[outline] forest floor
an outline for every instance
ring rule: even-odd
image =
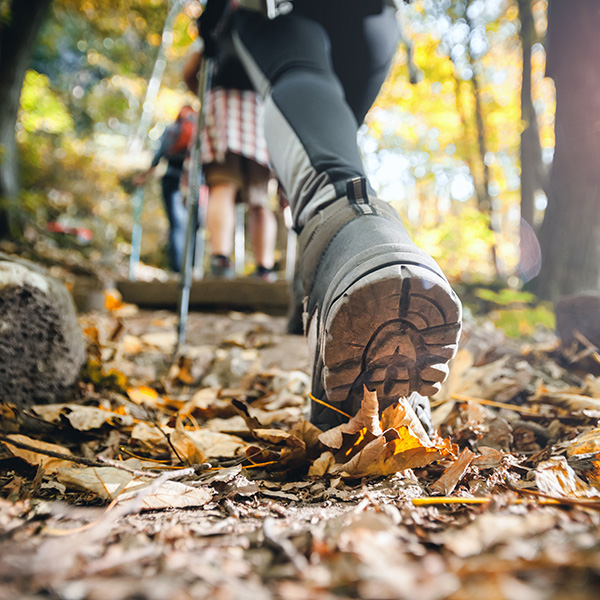
[[[257,314],[191,314],[187,345],[172,365],[176,318],[171,312],[140,312],[115,300],[110,311],[82,315],[90,354],[85,377],[69,404],[30,407],[23,424],[10,404],[2,406],[3,435],[0,447],[0,599],[114,600],[265,599],[303,600],[358,598],[529,600],[598,598],[600,574],[600,380],[581,367],[594,353],[570,354],[549,333],[534,342],[509,341],[487,320],[468,322],[449,382],[433,401],[436,436],[430,440],[404,407],[386,415],[381,424],[372,418],[375,399],[366,394],[361,417],[343,432],[325,436],[306,422],[309,360],[304,338],[285,335],[285,319]]]

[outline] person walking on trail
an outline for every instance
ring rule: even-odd
[[[217,57],[211,88],[206,95],[205,122],[201,140],[201,160],[209,193],[206,222],[211,248],[209,275],[231,279],[235,275],[231,259],[235,225],[235,204],[237,200],[247,202],[249,214],[249,231],[256,267],[252,275],[269,282],[278,279],[273,270],[277,230],[276,218],[269,204],[270,200],[268,190],[271,174],[267,149],[263,131],[262,101],[255,91],[231,45],[224,41],[216,44],[214,51]],[[191,91],[198,92],[198,74],[202,57],[205,36],[211,36],[204,28],[205,19],[199,19],[199,38],[184,67],[184,80]],[[210,40],[208,52],[214,52]]]
[[[187,216],[183,196],[180,190],[181,179],[184,172],[184,166],[193,137],[196,118],[196,114],[191,106],[186,105],[182,107],[175,122],[166,128],[161,138],[160,144],[148,169],[134,178],[134,185],[144,185],[148,177],[155,169],[163,158],[167,160],[167,167],[161,181],[162,193],[163,200],[169,224],[168,249],[169,268],[175,272],[180,272],[184,257]]]
[[[399,40],[394,8],[382,0],[294,0],[292,12],[270,19],[253,7],[253,0],[237,0],[238,8],[222,0],[209,0],[206,15],[211,15],[213,36],[223,31],[221,19],[230,20],[232,44],[264,102],[265,135],[273,166],[289,198],[299,239],[299,266],[305,293],[305,315],[309,345],[313,360],[312,392],[311,421],[324,430],[348,420],[339,411],[354,415],[360,408],[364,387],[376,391],[381,409],[406,396],[428,432],[433,430],[428,397],[437,391],[448,372],[448,362],[456,352],[461,329],[461,304],[436,262],[411,241],[396,210],[376,197],[367,181],[357,144],[356,132],[384,81]]]

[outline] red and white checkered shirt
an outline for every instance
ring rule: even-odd
[[[215,162],[223,162],[227,152],[238,154],[246,157],[264,166],[269,168],[269,158],[263,131],[263,108],[261,99],[256,92],[249,90],[226,89],[217,87],[210,90],[206,99],[205,124],[202,132],[201,163],[208,164]]]

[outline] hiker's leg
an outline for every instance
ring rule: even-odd
[[[376,0],[329,0],[325,3],[321,0],[301,0],[295,9],[301,14],[323,25],[330,40],[331,54],[333,69],[343,88],[346,101],[353,113],[358,124],[361,124],[376,98],[386,77],[399,43],[399,31],[394,8]],[[347,18],[350,13],[353,17]]]
[[[273,269],[277,230],[277,221],[269,203],[268,189],[270,176],[269,169],[248,159],[246,166],[246,193],[248,202],[249,220],[249,233],[257,267],[260,271],[260,267],[269,271]]]
[[[435,392],[448,372],[447,361],[454,355],[460,329],[460,304],[437,264],[411,241],[397,213],[389,205],[373,197],[366,182],[356,142],[357,121],[349,104],[331,62],[329,37],[324,26],[298,12],[269,21],[256,14],[239,11],[234,34],[237,49],[265,103],[265,127],[267,142],[275,168],[289,196],[300,237],[300,269],[308,299],[309,341],[314,353],[313,393],[353,415],[360,405],[364,386],[376,390],[382,407],[414,392],[428,395]],[[329,428],[341,420],[338,412],[313,403],[311,420],[321,427]],[[366,2],[372,10],[381,12],[382,2]],[[342,17],[349,20],[361,16],[350,9]],[[431,429],[431,421],[422,410],[420,416]]]
[[[237,186],[232,183],[223,183],[210,186],[209,197],[206,218],[206,225],[210,240],[211,253],[215,255],[227,256],[228,257],[232,254],[233,246],[233,239],[235,223],[235,211],[234,206],[237,193]]]
[[[204,166],[205,177],[209,190],[209,200],[207,210],[207,228],[211,242],[211,254],[228,257],[232,254],[235,223],[235,204],[238,193],[244,184],[241,170],[240,157],[229,152],[222,163],[215,162]]]
[[[329,53],[329,41],[325,30],[320,24],[294,13],[270,21],[256,13],[240,10],[235,14],[234,40],[238,53],[264,102],[265,114],[265,135],[271,159],[292,207],[296,227],[301,228],[317,210],[344,195],[347,180],[365,175],[356,141],[357,124],[351,109],[345,101],[343,89],[334,72]]]
[[[183,199],[179,189],[179,179],[174,177],[163,177],[161,184],[164,205],[169,223],[168,248],[169,266],[172,271],[179,272],[182,265],[185,243],[187,212],[183,203]]]

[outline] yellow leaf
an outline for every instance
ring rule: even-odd
[[[107,289],[104,293],[105,306],[108,311],[114,311],[120,309],[123,305],[122,296],[120,292],[115,289]]]
[[[369,392],[365,389],[363,404],[357,415],[348,422],[320,435],[319,439],[330,451],[323,454],[314,464],[311,474],[322,473],[338,474],[354,477],[385,475],[412,468],[419,468],[443,457],[453,456],[450,440],[445,440],[439,444],[433,444],[427,435],[409,403],[404,399],[384,410],[381,426],[378,419],[378,402],[375,392]]]
[[[131,401],[139,405],[145,404],[153,406],[155,405],[159,397],[157,391],[147,386],[140,386],[134,388],[132,387],[127,390],[127,394]]]
[[[600,453],[600,428],[596,428],[585,433],[577,437],[570,445],[567,449],[567,456],[571,456],[581,454]]]
[[[348,422],[322,433],[318,438],[327,448],[340,449],[344,443],[344,434],[352,435],[358,433],[364,428],[375,437],[383,434],[379,420],[379,405],[376,392],[371,392],[365,387],[361,407],[355,416],[351,418]]]

